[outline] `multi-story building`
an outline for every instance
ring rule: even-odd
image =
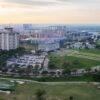
[[[52,39],[50,40],[51,39],[47,39],[43,41],[40,41],[42,42],[38,44],[38,48],[39,50],[46,51],[46,52],[56,50],[60,48],[59,40]]]
[[[19,33],[14,31],[13,32],[13,28],[6,28],[1,30],[0,31],[0,49],[3,50],[9,50],[7,51],[18,48],[19,46]]]
[[[39,27],[35,27],[31,28],[25,27],[28,25],[24,25],[24,28],[20,30],[18,30],[20,34],[21,37],[19,38],[23,39],[30,38],[30,37],[39,39],[44,38],[62,38],[60,39],[64,38],[65,32],[65,28],[66,30],[65,26],[51,26]]]

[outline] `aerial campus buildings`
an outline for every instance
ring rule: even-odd
[[[0,32],[0,50],[7,50],[7,51],[18,48],[19,46],[19,33],[13,30],[13,28],[12,28],[6,27],[8,28],[1,29]]]

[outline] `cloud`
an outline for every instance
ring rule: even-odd
[[[1,2],[6,3],[6,7],[7,5],[11,5],[14,6],[12,5],[17,6],[15,5],[20,6],[24,6],[22,7],[27,6],[31,6],[29,7],[34,6],[55,6],[56,5],[63,6],[61,5],[68,6],[71,4],[73,6],[83,6],[84,7],[93,6],[97,7],[100,3],[100,0],[0,0],[0,3],[3,3]]]
[[[56,4],[58,3],[54,0],[0,0],[3,2],[9,4],[14,4],[21,5],[34,6],[39,6],[52,5]]]
[[[55,0],[58,1],[66,3],[68,2],[75,3],[82,3],[80,4],[85,3],[89,3],[90,4],[95,3],[99,3],[100,5],[100,0]]]

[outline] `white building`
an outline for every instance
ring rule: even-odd
[[[18,48],[19,46],[19,33],[14,31],[13,32],[13,28],[6,28],[1,30],[0,31],[0,49],[3,50],[9,50],[7,51]]]
[[[38,44],[38,49],[43,51],[47,51],[45,52],[56,50],[60,48],[60,44],[59,43],[60,41],[59,40],[51,39],[47,39],[43,41],[40,41],[42,42]]]
[[[56,43],[47,43],[39,44],[38,47],[39,50],[46,51],[46,52],[59,49],[60,47],[58,42],[54,42]]]
[[[18,64],[16,65],[19,65],[22,69],[24,67],[28,67],[30,64],[33,68],[38,67],[38,69],[41,69],[43,64],[44,69],[43,67],[44,70],[45,68],[45,71],[48,67],[48,61],[49,63],[48,57],[47,59],[44,55],[36,56],[38,55],[28,54],[30,55],[26,55],[20,56],[16,58],[12,58],[7,61],[7,66],[15,64],[14,65]],[[36,65],[37,65],[37,66],[36,67]]]

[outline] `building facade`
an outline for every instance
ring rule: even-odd
[[[43,51],[47,51],[45,52],[56,50],[60,48],[60,44],[59,43],[60,41],[53,39],[47,39],[43,41],[40,42],[42,43],[38,43],[38,49]]]
[[[10,50],[17,49],[19,46],[19,33],[14,31],[13,32],[13,28],[4,28],[6,29],[0,30],[0,50],[5,50],[9,51]]]

